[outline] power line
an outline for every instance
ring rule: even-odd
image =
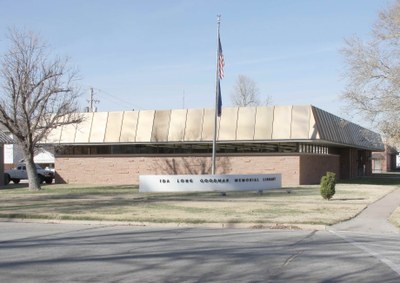
[[[108,97],[109,98],[119,105],[123,105],[123,108],[126,108],[127,104],[128,106],[132,106],[131,108],[132,110],[136,109],[140,109],[143,108],[137,105],[133,105],[132,102],[126,100],[111,94],[111,93],[108,92],[101,89],[95,88],[94,89],[98,92],[107,95]]]

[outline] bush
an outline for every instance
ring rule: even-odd
[[[323,198],[328,200],[332,198],[335,193],[336,178],[336,174],[332,172],[327,172],[326,175],[321,178],[320,187],[320,191],[321,195]]]

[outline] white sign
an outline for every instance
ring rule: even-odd
[[[13,164],[14,162],[13,153],[13,145],[11,144],[5,144],[4,147],[4,163],[7,164]]]
[[[260,191],[270,189],[281,188],[281,174],[251,174],[245,175],[239,174],[241,175],[143,175],[139,176],[139,192],[209,192],[216,191],[220,192],[235,191]]]

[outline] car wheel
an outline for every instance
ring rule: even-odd
[[[20,183],[20,179],[12,179],[13,183],[16,184]]]
[[[46,178],[45,180],[46,184],[51,184],[53,180],[52,178]]]
[[[38,175],[39,184],[42,184],[44,181],[44,177],[42,175]]]
[[[4,184],[6,185],[10,183],[10,178],[9,174],[4,174]]]

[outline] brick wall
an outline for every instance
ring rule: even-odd
[[[211,158],[202,156],[192,157],[159,157],[143,156],[139,157],[127,156],[89,157],[57,157],[55,162],[56,166],[56,183],[104,184],[138,184],[139,180],[139,174],[143,175],[150,174],[209,174],[211,166]],[[334,171],[338,167],[339,157],[319,155],[315,156],[291,155],[271,156],[239,156],[221,157],[217,158],[217,174],[248,174],[271,173],[282,173],[282,182],[284,186],[314,183],[319,183],[320,178],[327,171]]]
[[[273,173],[282,173],[282,182],[283,186],[294,185],[298,185],[300,181],[299,171],[299,156],[285,155],[283,156],[239,156],[229,157],[230,165],[231,167],[228,173],[237,174],[251,174],[266,173],[264,174]]]
[[[322,176],[326,174],[326,172],[332,172],[336,173],[337,179],[340,179],[340,155],[301,155],[300,158],[300,184],[319,184]]]

